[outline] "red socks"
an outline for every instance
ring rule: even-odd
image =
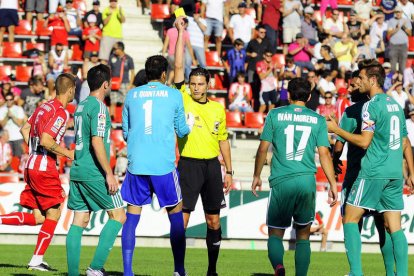
[[[12,213],[4,215],[0,215],[0,224],[9,225],[26,225],[35,226],[36,224],[35,218],[33,214],[29,213],[19,212],[14,212],[16,213]]]
[[[57,225],[57,221],[51,220],[46,218],[40,230],[36,247],[34,253],[34,255],[44,255],[44,254],[48,247],[53,237],[55,229]]]

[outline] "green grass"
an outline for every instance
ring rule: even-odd
[[[45,259],[52,267],[57,268],[58,272],[51,273],[27,271],[25,267],[31,257],[34,246],[24,245],[0,245],[0,275],[65,275],[67,271],[65,247],[52,245],[48,250]],[[260,250],[221,250],[218,267],[218,273],[222,276],[235,275],[273,275],[267,256],[267,252]],[[153,275],[168,276],[172,275],[173,269],[172,255],[169,248],[140,248],[135,249],[134,264],[134,272],[138,275]],[[327,276],[337,275],[342,276],[347,273],[348,267],[345,253],[327,253],[313,252],[311,264],[308,275]],[[190,276],[201,276],[205,275],[207,263],[206,249],[187,249],[186,260],[186,269]],[[381,254],[362,254],[365,276],[384,275]],[[122,259],[120,247],[114,247],[105,267],[110,275],[122,275]],[[81,274],[86,269],[91,260],[95,247],[83,247],[81,261]],[[285,265],[288,275],[294,275],[294,251],[287,251],[285,255]],[[409,271],[414,271],[414,256],[410,256],[409,263]]]

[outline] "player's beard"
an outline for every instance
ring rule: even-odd
[[[365,100],[368,100],[369,99],[367,93],[362,93],[357,89],[358,90],[354,90],[351,94],[351,101],[355,103],[358,102]]]

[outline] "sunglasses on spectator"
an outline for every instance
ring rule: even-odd
[[[259,31],[259,33],[264,34],[267,32],[265,31]]]
[[[14,99],[12,98],[8,98],[10,99],[6,99],[6,101],[14,101]]]
[[[325,97],[325,99],[332,99],[332,97]]]
[[[264,56],[268,57],[272,57],[272,54],[267,54]]]

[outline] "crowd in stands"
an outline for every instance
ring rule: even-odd
[[[373,58],[380,59],[387,74],[384,90],[406,109],[407,118],[412,118],[411,103],[414,107],[413,89],[414,85],[414,63],[408,57],[409,52],[414,50],[412,31],[414,16],[414,4],[407,0],[320,0],[141,0],[137,0],[137,6],[142,9],[142,13],[152,17],[151,8],[156,5],[167,5],[170,18],[164,20],[163,45],[161,52],[169,61],[169,74],[168,83],[172,85],[175,47],[178,32],[172,26],[175,9],[182,7],[187,15],[186,21],[185,74],[187,79],[193,66],[208,67],[211,72],[213,82],[221,81],[227,111],[254,112],[264,113],[275,107],[289,104],[287,90],[288,81],[295,77],[307,78],[312,86],[312,96],[307,106],[328,119],[332,117],[339,121],[344,109],[351,104],[346,87],[358,61]],[[84,0],[0,0],[0,171],[12,169],[11,160],[14,156],[23,157],[27,150],[22,144],[22,138],[18,130],[38,105],[54,96],[54,82],[60,73],[71,71],[78,76],[77,94],[73,106],[87,97],[89,93],[88,85],[84,80],[89,69],[100,63],[108,64],[113,72],[112,91],[107,101],[114,123],[120,123],[117,111],[122,105],[127,91],[145,80],[142,70],[136,75],[133,58],[126,51],[128,46],[123,43],[122,25],[126,22],[125,13],[118,0],[93,1],[92,9],[88,11]],[[21,59],[29,58],[29,65],[20,66],[14,56],[7,56],[12,43],[19,43]],[[23,66],[31,70],[23,81],[18,75]],[[113,154],[123,157],[123,146],[118,145]],[[218,59],[216,66],[211,67],[209,60],[213,53]],[[73,141],[73,136],[65,139],[68,148]]]

